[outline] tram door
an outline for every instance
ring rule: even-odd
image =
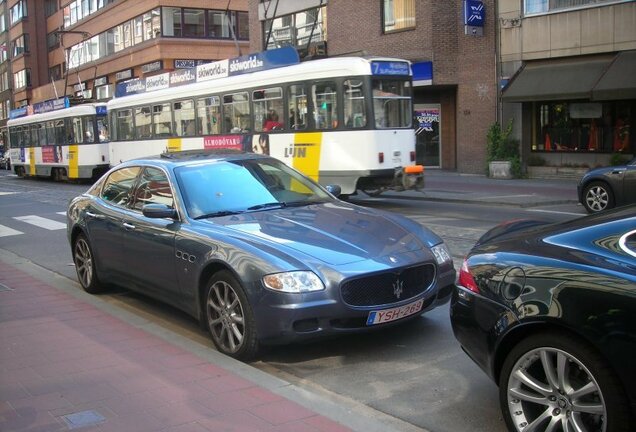
[[[441,149],[440,145],[441,139],[441,130],[440,126],[441,118],[441,104],[415,104],[414,122],[416,138],[416,162],[427,167],[441,167]]]

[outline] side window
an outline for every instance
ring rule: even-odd
[[[133,126],[132,109],[126,109],[117,111],[116,118],[117,140],[129,140],[133,139]]]
[[[289,117],[288,124],[291,129],[298,130],[306,129],[307,125],[307,91],[305,85],[290,85],[288,91],[288,107]]]
[[[154,132],[154,136],[163,137],[167,137],[172,136],[172,125],[171,104],[165,103],[166,104],[154,105],[153,108],[153,116]]]
[[[84,138],[83,125],[80,117],[73,117],[72,121],[73,125],[73,136],[75,141],[74,144],[77,144],[82,143]]]
[[[320,82],[312,86],[313,109],[314,111],[316,128],[325,130],[337,128],[338,126],[337,103],[337,84],[334,82]]]
[[[135,190],[133,206],[134,209],[141,211],[145,204],[164,204],[172,208],[174,207],[174,201],[170,184],[164,172],[159,169],[153,168],[146,168],[142,175],[138,186]]]
[[[217,95],[196,100],[197,102],[197,133],[203,135],[211,135],[220,133],[220,99]]]
[[[141,167],[127,167],[115,171],[108,176],[104,183],[101,194],[102,199],[112,204],[120,206],[127,206],[130,201],[131,190],[140,171]]]
[[[282,88],[270,88],[268,89],[261,89],[253,91],[253,106],[254,126],[255,132],[278,130],[282,130],[284,127],[283,95]]]
[[[344,82],[344,110],[345,126],[348,128],[361,128],[365,127],[367,123],[363,84],[363,81],[358,79],[350,79],[345,81]]]
[[[185,100],[173,103],[173,108],[175,120],[175,135],[180,136],[193,136],[196,134],[194,105],[192,100]]]
[[[82,118],[83,128],[84,132],[84,136],[83,143],[95,143],[95,137],[94,132],[95,126],[94,122],[95,118],[94,116],[87,116]]]
[[[247,91],[223,96],[223,133],[239,133],[249,129],[249,100]]]
[[[134,108],[135,123],[136,137],[139,138],[148,138],[152,137],[152,120],[149,106],[143,106]]]

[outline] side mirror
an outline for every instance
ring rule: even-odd
[[[152,218],[167,218],[176,219],[177,215],[176,209],[169,207],[164,204],[156,204],[147,204],[142,207],[142,212],[145,217]]]
[[[341,194],[341,187],[338,185],[327,185],[326,188],[327,191],[336,197],[339,197]]]

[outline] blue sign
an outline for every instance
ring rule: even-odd
[[[48,112],[70,107],[70,103],[68,97],[50,100],[49,100],[33,104],[33,113],[35,114]]]
[[[425,62],[421,62],[413,63],[411,66],[413,73],[413,86],[424,85],[432,85],[433,75],[433,64],[430,60]]]
[[[9,118],[12,119],[23,117],[27,115],[27,107],[23,107],[15,109],[14,109],[10,111]]]
[[[99,105],[95,107],[96,111],[96,115],[100,116],[101,115],[107,115],[107,107],[104,105]]]
[[[371,61],[371,71],[373,75],[411,75],[410,70],[409,63],[405,62],[389,61]]]
[[[475,27],[483,27],[485,20],[485,9],[482,1],[474,0],[464,0],[464,25]]]
[[[279,49],[269,50],[259,53],[238,57],[229,61],[229,75],[232,76],[264,70],[286,66],[299,63],[299,58],[298,53],[294,47],[290,46],[286,46]]]

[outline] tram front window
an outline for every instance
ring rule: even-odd
[[[373,103],[376,128],[380,129],[395,128],[407,128],[411,127],[412,117],[411,94],[411,87],[409,81],[390,79],[372,79],[373,97]]]

